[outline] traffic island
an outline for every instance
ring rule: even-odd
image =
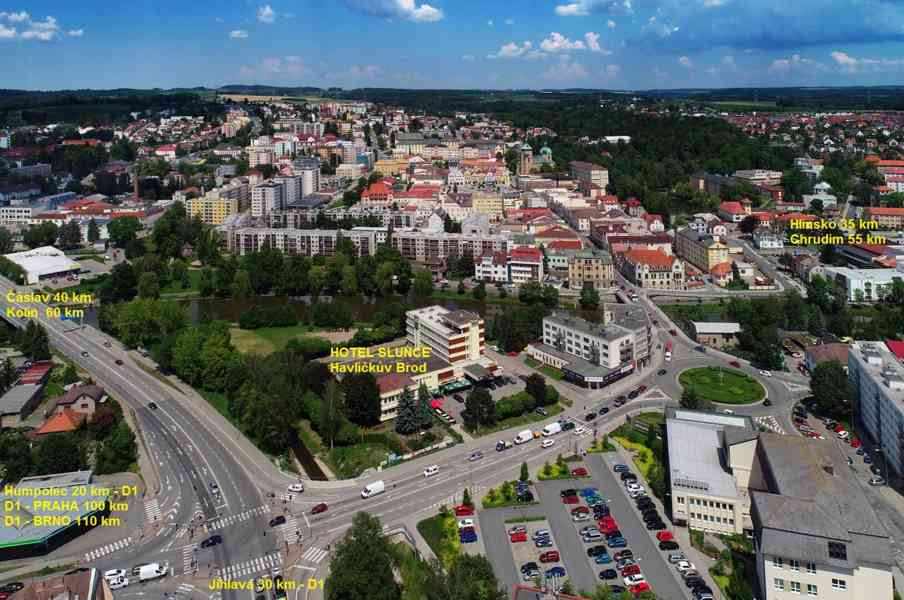
[[[721,367],[710,366],[688,369],[680,373],[679,382],[685,390],[694,392],[700,399],[714,403],[738,405],[752,404],[762,401],[766,395],[766,390],[756,379],[740,371]]]

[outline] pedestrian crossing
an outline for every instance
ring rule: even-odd
[[[182,553],[183,573],[185,574],[193,572],[198,569],[195,559],[195,551],[197,547],[195,544],[190,544],[182,547]]]
[[[184,595],[189,596],[194,593],[198,591],[193,585],[185,583],[179,585],[175,593],[176,596]]]
[[[292,514],[286,514],[286,523],[282,525],[278,528],[284,539],[294,541],[297,537],[297,533],[300,529],[296,517]]]
[[[244,521],[256,516],[263,515],[268,511],[266,505],[262,505],[251,509],[248,509],[240,513],[237,513],[214,519],[207,524],[208,530],[213,530],[225,528],[236,523]]]
[[[768,415],[766,416],[760,416],[754,417],[754,421],[759,425],[771,431],[780,435],[785,435],[785,431],[778,422],[773,415]]]
[[[145,502],[145,513],[148,521],[153,522],[159,521],[161,516],[161,512],[158,500],[156,498],[149,501]]]
[[[302,560],[315,564],[319,564],[329,553],[329,551],[325,549],[312,546],[308,548],[302,556]]]
[[[430,505],[427,510],[433,511],[438,510],[442,505],[450,508],[461,503],[462,496],[460,492],[447,497]],[[480,492],[484,490],[487,486],[479,485],[468,488],[472,499],[479,497]]]
[[[95,560],[112,552],[120,550],[129,546],[132,539],[130,535],[129,537],[113,542],[90,551],[84,555],[84,561],[90,561]]]
[[[279,566],[281,562],[280,552],[271,552],[269,554],[224,567],[219,576],[225,579],[244,577],[271,570],[275,567]]]

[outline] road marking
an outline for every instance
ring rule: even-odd
[[[145,513],[148,521],[154,522],[159,521],[161,517],[161,513],[160,506],[156,498],[146,502],[145,503]]]
[[[319,564],[330,552],[325,549],[311,546],[302,556],[301,559],[308,562],[315,564]]]
[[[773,415],[768,415],[766,416],[760,416],[754,417],[754,421],[758,424],[772,432],[781,435],[785,435],[785,431],[778,422]]]
[[[86,562],[92,561],[111,553],[120,550],[129,546],[132,539],[130,535],[129,537],[107,544],[90,551],[85,554],[83,560]]]
[[[197,568],[194,558],[194,553],[196,548],[196,544],[190,544],[182,547],[183,569],[183,574],[194,572]]]
[[[272,552],[262,557],[258,557],[224,567],[219,575],[224,579],[229,578],[243,577],[269,570],[280,565],[281,561],[281,552]]]
[[[208,530],[220,529],[249,519],[253,517],[265,514],[267,509],[266,505],[261,505],[252,509],[247,509],[240,513],[232,514],[214,519],[207,524]]]

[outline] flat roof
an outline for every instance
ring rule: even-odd
[[[36,394],[40,392],[42,386],[34,384],[21,384],[13,387],[0,397],[0,414],[19,414],[23,408]]]
[[[680,418],[667,418],[666,427],[669,452],[670,481],[675,488],[712,496],[740,499],[741,493],[733,475],[724,468],[720,459],[721,454],[724,424],[687,420]]]
[[[736,334],[740,332],[741,328],[739,323],[731,322],[691,322],[697,334]]]
[[[24,271],[41,276],[80,269],[79,264],[71,260],[60,250],[52,246],[45,246],[22,252],[6,254],[5,258],[20,266]]]

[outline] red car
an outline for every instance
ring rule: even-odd
[[[657,532],[656,536],[657,540],[662,541],[670,541],[674,539],[673,534],[669,531],[664,530]]]
[[[512,351],[507,353],[507,355],[510,357],[517,357],[519,353],[514,351]]]
[[[833,430],[836,433],[840,433],[845,430],[843,426],[839,424],[840,425],[836,425]]]
[[[556,562],[560,561],[560,553],[556,550],[551,551],[547,551],[539,555],[539,562],[543,563]]]
[[[862,442],[860,440],[856,439],[852,439],[850,443],[851,447],[856,449],[862,446]]]
[[[525,542],[527,541],[527,533],[517,533],[510,536],[510,540],[512,543]]]
[[[588,475],[588,470],[584,467],[578,467],[571,470],[571,475],[575,477],[584,477]]]
[[[327,511],[329,506],[325,503],[319,503],[312,507],[311,514],[319,514]]]
[[[738,361],[734,360],[729,362],[730,366],[737,368],[741,368],[741,365]]]
[[[579,500],[578,496],[564,496],[561,501],[565,504],[578,504]]]
[[[670,329],[669,331],[670,335],[675,336],[677,336],[677,333],[675,329]]]
[[[621,576],[626,577],[632,575],[640,574],[641,571],[639,566],[635,564],[634,565],[630,565],[621,570]]]
[[[580,506],[571,510],[571,514],[574,515],[589,513],[590,511],[589,507],[584,506]]]
[[[650,585],[646,582],[642,582],[630,587],[629,590],[633,595],[638,595],[644,592],[649,592],[651,589]]]
[[[453,507],[455,515],[459,517],[466,516],[473,516],[475,511],[473,507],[471,507],[464,505],[457,505]]]
[[[604,517],[598,521],[598,527],[601,533],[606,534],[615,531],[619,529],[618,525],[614,518],[610,517]]]

